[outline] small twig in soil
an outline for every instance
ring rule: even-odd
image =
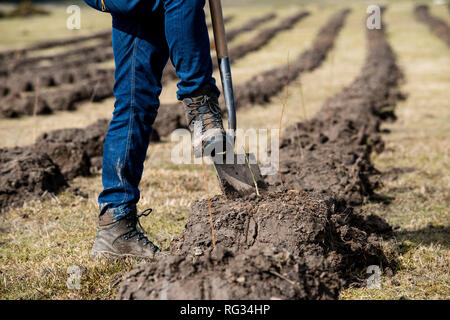
[[[216,248],[215,233],[213,221],[212,210],[208,184],[207,180],[206,169],[204,162],[204,158],[202,156],[202,165],[204,178],[205,186],[206,191],[208,199],[208,203],[209,217],[211,229],[211,234],[213,247],[214,249]]]
[[[257,196],[260,196],[259,190],[256,179],[252,169],[251,168],[247,154],[244,149],[244,152],[246,163],[252,176],[253,183],[254,183]]]
[[[286,87],[284,101],[282,105],[281,116],[280,114],[279,133],[278,137],[279,143],[280,146],[281,144],[281,140],[282,122],[285,111],[285,109],[287,105],[287,101],[289,93],[289,76],[290,68],[289,57],[289,53],[288,51],[287,62],[287,70],[286,83]],[[280,164],[280,157],[278,157],[278,170],[281,184],[283,189],[284,189],[284,185]]]
[[[279,273],[275,271],[271,270],[269,270],[269,274],[270,273],[276,276],[277,276],[282,279],[287,281],[288,282],[293,285],[298,285],[297,283],[291,280]]]

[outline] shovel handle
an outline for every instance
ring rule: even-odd
[[[211,17],[216,49],[218,59],[228,57],[228,51],[223,14],[221,2],[220,0],[209,0],[209,4],[211,13]]]
[[[230,129],[234,140],[236,128],[236,111],[232,79],[229,54],[228,51],[222,8],[220,0],[209,0],[215,44],[222,84],[225,103],[227,109],[228,119],[228,129]]]

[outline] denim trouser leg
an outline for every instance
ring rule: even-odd
[[[143,167],[153,123],[158,112],[162,72],[170,55],[172,61],[180,78],[178,95],[179,99],[190,95],[206,84],[211,84],[218,92],[212,73],[212,66],[209,41],[204,12],[205,0],[103,0],[106,10],[113,16],[113,47],[116,67],[114,93],[116,100],[113,116],[106,138],[103,156],[103,167],[102,180],[104,189],[99,196],[101,214],[107,212],[112,213],[116,221],[136,210],[136,205],[140,197],[138,186],[142,176]],[[87,4],[98,10],[102,10],[102,0],[84,0]]]
[[[111,212],[117,221],[136,209],[136,204],[139,200],[140,194],[138,187],[143,171],[143,165],[149,143],[152,127],[156,117],[159,104],[159,96],[161,92],[161,78],[163,69],[167,62],[169,53],[163,30],[164,20],[163,8],[148,14],[145,19],[131,18],[113,14],[113,45],[116,68],[114,92],[116,100],[113,116],[105,141],[103,157],[103,168],[102,179],[104,188],[99,197],[100,213]]]
[[[205,84],[211,84],[218,94],[220,93],[215,84],[215,80],[212,76],[212,62],[210,52],[209,38],[204,11],[205,0],[162,0],[164,3],[166,20],[165,27],[165,33],[170,52],[170,58],[180,79],[177,95],[179,100],[191,94]]]

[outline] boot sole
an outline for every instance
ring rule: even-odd
[[[142,260],[154,260],[159,257],[163,255],[162,253],[158,253],[153,256],[154,257],[136,255],[132,254],[122,254],[106,251],[97,251],[93,253],[91,253],[91,259],[94,260],[101,260],[99,259],[112,260],[130,258],[132,258]]]

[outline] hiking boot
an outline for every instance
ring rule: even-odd
[[[216,153],[225,153],[228,140],[227,136],[223,127],[221,110],[219,106],[217,95],[208,84],[197,92],[194,97],[188,97],[183,99],[183,103],[185,107],[187,121],[189,129],[193,135],[193,140],[194,154],[196,158],[204,156],[209,156],[214,157]]]
[[[113,221],[112,214],[106,213],[100,216],[98,232],[91,252],[92,258],[117,257],[126,257],[153,258],[162,252],[158,247],[148,240],[138,218],[143,216],[147,216],[151,213],[152,209],[148,209],[138,215],[135,213],[130,214],[118,221]]]

